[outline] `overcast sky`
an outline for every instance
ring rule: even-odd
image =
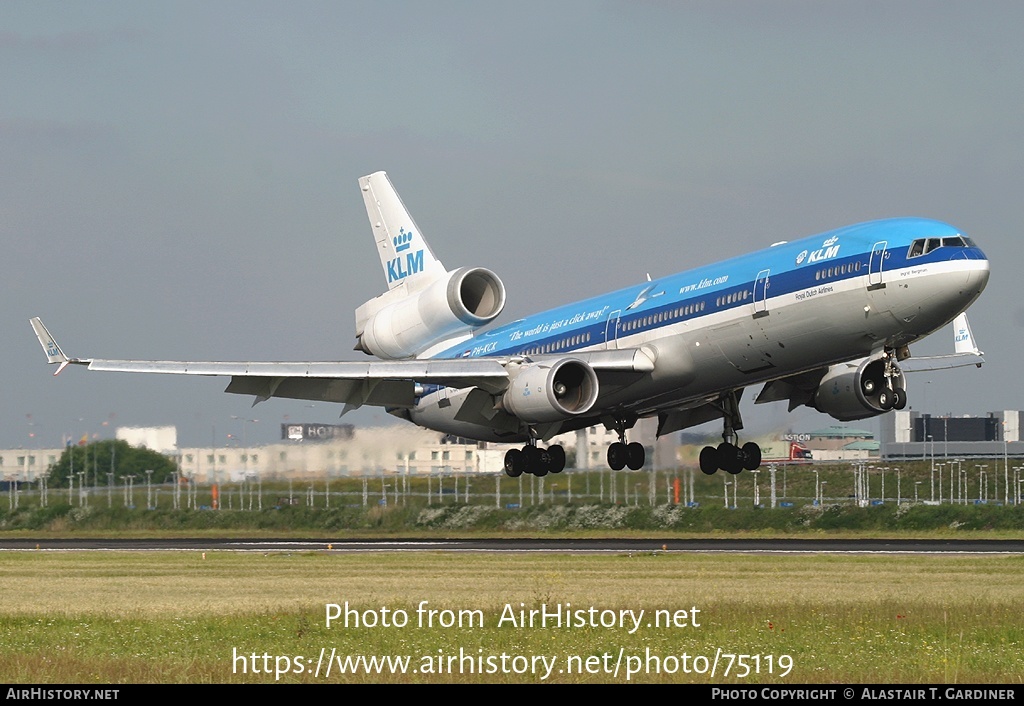
[[[0,238],[3,247],[0,446],[57,446],[63,435],[109,434],[112,426],[177,425],[181,445],[227,443],[229,433],[257,441],[276,439],[282,421],[336,422],[341,406],[272,400],[250,409],[251,398],[222,393],[227,379],[89,373],[76,367],[53,379],[27,320],[40,315],[69,355],[85,357],[223,360],[355,360],[353,310],[385,287],[356,179],[385,169],[446,267],[485,265],[503,277],[509,300],[501,321],[768,245],[875,218],[913,214],[948,221],[976,240],[992,260],[991,284],[969,313],[987,365],[911,378],[910,403],[925,412],[961,414],[1024,408],[1020,356],[1024,311],[1020,294],[1024,223],[1024,66],[1019,54],[1024,5],[1018,2],[253,2],[7,2],[0,4]],[[778,404],[747,413],[757,426],[806,430],[832,424],[831,418]],[[917,354],[951,351],[951,331],[914,347]],[[349,415],[358,424],[388,423],[388,414],[373,409]]]

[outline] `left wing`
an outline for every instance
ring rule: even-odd
[[[447,359],[418,359],[391,361],[343,362],[204,362],[115,360],[68,357],[54,339],[39,318],[35,316],[30,322],[50,364],[58,364],[57,375],[68,365],[80,365],[96,371],[176,374],[232,377],[225,392],[255,395],[254,404],[276,397],[344,403],[346,411],[367,404],[376,406],[413,407],[418,393],[417,386],[427,384],[458,388],[476,387],[494,395],[506,390],[520,363],[567,357],[563,356],[540,356],[535,359],[486,357]],[[653,361],[637,348],[575,353],[567,356],[587,363],[599,375],[608,372],[646,373],[653,369]]]

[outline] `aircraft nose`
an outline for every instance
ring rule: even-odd
[[[980,294],[987,285],[990,274],[990,265],[987,258],[982,258],[979,262],[983,265],[972,271],[969,280],[969,286],[975,289]]]
[[[990,262],[979,249],[976,258],[968,260],[969,265],[966,269],[966,282],[961,292],[963,296],[967,301],[967,305],[973,302],[980,295],[987,285],[990,274]]]

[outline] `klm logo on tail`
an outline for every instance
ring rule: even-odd
[[[389,283],[406,278],[423,270],[424,264],[423,248],[414,252],[406,253],[405,258],[397,257],[390,260],[387,264],[387,277]],[[406,232],[403,227],[398,235],[392,239],[396,253],[401,253],[411,248],[413,232]]]
[[[404,228],[401,228],[399,236],[393,238],[393,242],[396,252],[402,252],[409,249],[411,247],[411,243],[413,236],[412,232],[406,233]]]
[[[59,356],[60,352],[55,342],[51,339],[48,343],[47,348],[47,353],[49,357]]]

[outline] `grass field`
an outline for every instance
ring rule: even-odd
[[[9,683],[275,682],[404,683],[486,682],[493,683],[582,682],[809,683],[842,682],[1018,683],[1024,673],[1024,558],[1000,556],[776,556],[651,553],[628,556],[281,553],[83,553],[29,552],[0,555],[0,679]],[[520,625],[519,610],[575,610],[573,626]],[[326,626],[327,604],[347,604],[362,625],[345,628],[343,616]],[[391,657],[389,663],[344,662],[357,655]]]

